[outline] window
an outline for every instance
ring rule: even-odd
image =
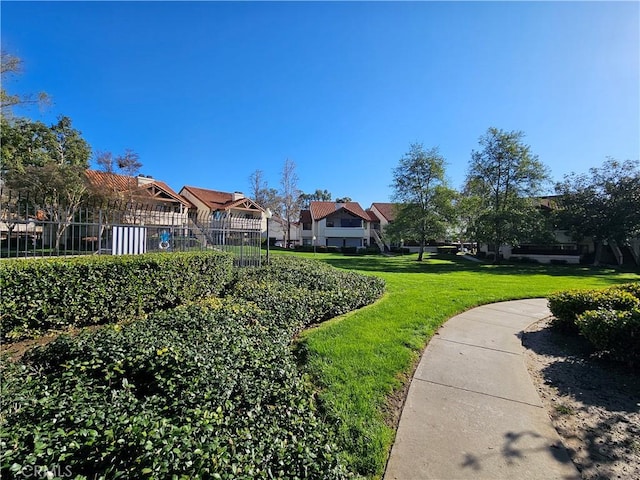
[[[342,218],[340,223],[341,227],[350,228],[360,228],[362,227],[362,223],[361,219],[357,218]]]

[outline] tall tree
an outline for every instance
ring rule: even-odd
[[[36,94],[28,94],[24,95],[16,94],[10,94],[5,90],[5,86],[9,78],[22,72],[22,60],[19,58],[3,50],[0,53],[0,73],[1,77],[0,96],[0,103],[2,118],[6,117],[11,118],[13,115],[12,110],[14,106],[37,104],[42,105],[47,104],[50,100],[49,96],[44,92],[40,92]]]
[[[544,222],[540,212],[536,207],[535,197],[541,193],[543,187],[549,180],[548,170],[531,151],[529,146],[523,143],[524,132],[516,131],[508,132],[491,127],[479,140],[481,150],[472,152],[465,188],[474,196],[483,200],[477,207],[479,214],[475,224],[479,241],[484,241],[495,246],[495,261],[500,262],[499,248],[505,244],[516,245],[531,238]]]
[[[257,204],[266,209],[270,209],[273,214],[280,216],[281,202],[277,189],[271,188],[269,187],[262,170],[256,170],[249,176],[250,188],[250,196]]]
[[[636,160],[619,161],[609,157],[600,168],[591,168],[588,174],[572,174],[565,176],[563,181],[556,184],[556,191],[560,196],[558,200],[558,225],[569,230],[576,241],[591,236],[597,250],[593,263],[598,264],[601,259],[602,246],[606,242],[621,245],[628,244],[630,239],[640,236],[640,162]]]
[[[132,177],[136,176],[139,172],[143,165],[140,161],[139,154],[128,147],[122,154],[115,156],[111,151],[103,151],[96,154],[95,160],[101,170],[110,173],[117,173]]]
[[[135,223],[142,214],[142,210],[136,205],[136,197],[138,193],[138,182],[136,178],[142,166],[138,153],[128,147],[122,154],[116,155],[109,151],[98,152],[95,157],[95,162],[101,171],[128,177],[125,189],[120,181],[108,178],[106,182],[91,186],[93,198],[102,204],[103,219],[108,223],[119,217],[122,222]]]
[[[284,164],[281,173],[280,188],[281,210],[281,215],[286,224],[286,246],[290,245],[291,241],[291,225],[299,219],[300,211],[300,191],[298,188],[298,177],[296,171],[296,165],[294,161],[287,158]]]
[[[395,221],[390,226],[387,232],[393,237],[414,238],[420,243],[418,262],[423,260],[424,248],[428,239],[440,236],[445,233],[447,222],[451,214],[451,200],[453,196],[453,191],[447,187],[445,179],[445,159],[439,153],[437,148],[425,150],[422,144],[415,143],[410,146],[410,150],[400,160],[398,165],[393,172],[393,198],[399,205]]]
[[[300,194],[300,205],[302,209],[309,209],[311,201],[331,201],[332,197],[331,193],[327,190],[316,189],[314,193],[309,194],[303,193]]]
[[[49,220],[54,222],[57,226],[55,241],[55,249],[59,250],[61,238],[76,212],[89,193],[84,173],[88,165],[91,150],[87,142],[81,137],[81,133],[72,127],[71,120],[67,117],[60,117],[57,123],[47,127],[40,122],[33,122],[23,119],[3,128],[2,135],[3,168],[6,173],[6,186],[28,198],[33,207],[44,212]]]

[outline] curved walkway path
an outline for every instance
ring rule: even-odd
[[[524,348],[521,344],[520,334],[528,325],[550,315],[546,299],[531,299],[498,303],[475,308],[450,319],[429,342],[412,380],[384,478],[388,480],[436,479],[443,480],[472,479],[513,479],[524,480],[581,479],[580,475],[568,456],[545,410],[524,364]]]

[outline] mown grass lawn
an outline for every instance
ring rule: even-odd
[[[504,265],[479,264],[454,256],[429,256],[423,263],[416,262],[416,255],[400,257],[351,257],[332,254],[298,254],[308,258],[315,258],[336,267],[383,277],[387,283],[387,294],[375,304],[325,323],[301,334],[297,347],[306,369],[318,389],[319,402],[329,421],[337,425],[340,445],[345,452],[345,459],[351,468],[360,474],[371,477],[381,477],[395,433],[391,398],[409,381],[420,354],[438,327],[457,313],[482,304],[514,299],[540,297],[562,289],[602,287],[621,282],[640,281],[639,273],[624,273],[611,269],[572,266]]]

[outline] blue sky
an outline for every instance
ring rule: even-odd
[[[271,187],[279,187],[280,170],[287,157],[296,162],[300,190],[328,189],[336,197],[349,196],[366,207],[373,201],[389,201],[392,170],[414,141],[438,148],[447,161],[447,174],[452,187],[461,187],[472,150],[489,127],[524,131],[526,141],[557,180],[570,171],[585,172],[611,156],[620,160],[640,158],[640,4],[636,2],[79,2],[1,2],[2,48],[24,59],[24,73],[4,85],[12,92],[48,92],[54,104],[42,113],[36,107],[21,113],[51,123],[60,114],[69,116],[95,151],[135,149],[144,165],[142,172],[165,181],[177,190],[186,185],[229,191],[249,191],[248,175],[262,169]]]

